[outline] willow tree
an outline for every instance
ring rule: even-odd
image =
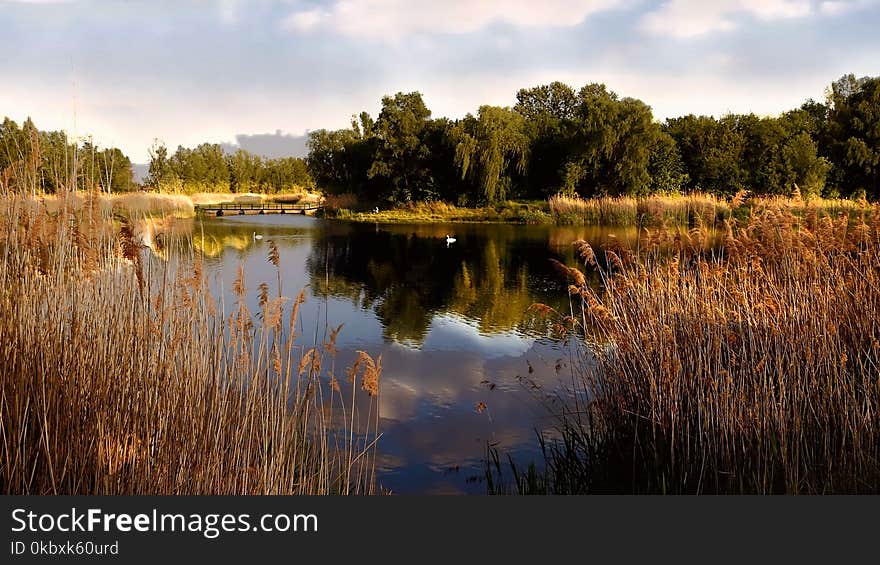
[[[650,107],[643,102],[633,98],[621,98],[601,84],[588,84],[578,92],[579,102],[572,125],[573,129],[571,161],[567,165],[566,184],[577,189],[580,194],[590,196],[598,194],[631,195],[642,193],[651,180],[648,168],[654,143],[660,132],[660,126],[654,122]]]
[[[529,153],[529,139],[524,130],[524,120],[522,115],[509,108],[485,105],[479,108],[478,116],[468,115],[453,128],[453,136],[456,142],[455,162],[461,173],[462,179],[469,179],[476,182],[484,199],[489,203],[505,199],[510,185],[512,172],[523,173],[526,167]]]

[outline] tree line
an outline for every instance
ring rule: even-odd
[[[264,158],[241,149],[233,153],[225,153],[219,144],[205,143],[191,149],[180,146],[171,156],[164,145],[157,143],[150,150],[149,174],[146,184],[159,189],[182,188],[192,190],[244,192],[278,193],[303,188],[312,188],[314,184],[304,159],[294,157]]]
[[[18,181],[25,189],[54,194],[62,189],[98,189],[105,192],[126,192],[148,187],[163,190],[258,192],[276,193],[314,186],[304,159],[292,157],[267,159],[240,149],[233,153],[225,153],[219,144],[202,144],[192,149],[180,147],[171,155],[162,143],[155,143],[150,152],[149,174],[142,186],[135,180],[131,160],[118,148],[99,148],[90,140],[72,141],[64,131],[41,131],[29,117],[20,125],[7,116],[0,125],[0,174],[8,176],[11,184],[15,177],[27,177],[27,182]]]
[[[307,166],[317,185],[330,192],[351,192],[369,201],[400,202],[443,200],[463,205],[489,204],[506,199],[541,199],[559,193],[589,197],[702,191],[727,196],[745,189],[756,195],[791,195],[795,190],[805,196],[880,198],[880,78],[845,76],[831,84],[824,102],[810,101],[777,117],[760,117],[753,114],[731,114],[719,118],[691,115],[657,122],[649,106],[640,100],[618,95],[600,84],[589,84],[578,90],[559,82],[519,90],[514,107],[482,106],[462,119],[433,118],[420,93],[400,93],[383,98],[380,112],[374,120],[366,111],[353,118],[349,129],[311,131]]]
[[[106,192],[129,191],[139,188],[134,178],[130,159],[117,147],[100,149],[89,138],[79,143],[72,142],[64,131],[40,131],[29,117],[20,126],[7,116],[0,125],[0,173],[4,178],[4,185],[17,182],[23,189],[53,193],[63,188],[70,189],[80,188],[87,189],[97,188]]]
[[[589,84],[578,90],[559,82],[518,90],[514,107],[484,106],[461,119],[433,118],[420,93],[400,93],[382,98],[381,110],[375,120],[367,111],[354,116],[348,129],[310,131],[307,158],[263,158],[241,149],[230,155],[218,144],[205,143],[193,148],[180,147],[172,154],[158,141],[150,150],[149,174],[144,185],[161,190],[214,190],[240,192],[281,192],[314,185],[330,193],[353,193],[365,201],[394,203],[441,200],[461,205],[490,204],[507,199],[543,199],[558,193],[585,197],[702,191],[727,196],[745,189],[757,195],[791,195],[796,188],[804,196],[880,198],[880,78],[846,75],[828,86],[825,101],[808,100],[802,106],[775,117],[760,117],[753,114],[730,114],[720,118],[692,115],[656,121],[649,106],[639,99],[619,96],[602,84]],[[89,141],[73,144],[63,131],[39,131],[29,117],[21,126],[7,117],[0,126],[0,174],[8,174],[16,165],[30,170],[33,189],[52,193],[74,180],[75,186],[122,192],[137,188],[129,158],[118,148],[100,149]]]

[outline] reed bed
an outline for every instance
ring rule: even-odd
[[[565,224],[638,225],[682,224],[686,225],[697,222],[712,224],[717,220],[726,218],[730,212],[727,202],[711,195],[697,193],[685,196],[679,195],[670,196],[660,195],[638,198],[625,196],[617,197],[600,197],[588,199],[563,195],[557,195],[549,199],[550,211],[556,223]]]
[[[556,224],[635,225],[648,227],[714,225],[722,226],[725,221],[733,217],[745,221],[754,211],[758,213],[764,210],[783,208],[799,216],[811,211],[820,215],[835,218],[842,214],[857,215],[866,205],[865,201],[854,200],[814,198],[803,200],[797,190],[791,197],[750,197],[747,191],[741,191],[729,199],[702,193],[694,193],[686,195],[655,195],[643,197],[601,197],[586,199],[575,196],[557,195],[549,199],[549,209]]]
[[[518,492],[749,493],[877,493],[880,484],[880,209],[865,204],[856,212],[831,218],[809,204],[799,216],[784,202],[767,202],[745,222],[727,221],[720,251],[704,248],[705,230],[657,230],[647,234],[648,245],[638,250],[619,248],[595,250],[582,240],[575,245],[587,269],[598,271],[601,287],[591,287],[581,269],[558,265],[570,278],[571,311],[564,318],[584,338],[578,352],[573,389],[560,416],[559,441],[544,441],[547,473],[523,472],[507,488]]]
[[[112,194],[81,191],[67,193],[62,196],[52,194],[40,195],[20,202],[20,206],[30,206],[32,214],[37,212],[53,215],[71,211],[81,213],[86,204],[97,206],[104,215],[117,214],[135,217],[152,216],[167,216],[172,215],[179,218],[190,218],[194,216],[194,203],[189,197],[182,195],[137,192]]]
[[[356,363],[337,377],[335,341],[338,331],[329,333],[326,343],[299,334],[296,319],[306,294],[290,299],[283,295],[282,279],[250,289],[242,271],[234,284],[236,304],[224,304],[213,297],[202,273],[201,258],[185,240],[161,242],[191,252],[190,261],[161,261],[141,242],[127,218],[111,218],[95,193],[82,204],[72,197],[59,197],[57,211],[7,191],[3,194],[0,215],[0,494],[346,494],[375,492],[375,465],[381,361],[362,352]],[[259,312],[248,310],[246,295],[259,292]],[[278,249],[270,244],[269,262],[279,265]]]

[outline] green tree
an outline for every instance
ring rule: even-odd
[[[856,78],[852,75],[846,75],[831,85],[829,97],[830,110],[828,121],[828,142],[827,153],[834,165],[833,181],[845,196],[863,192],[872,199],[880,199],[880,78]]]
[[[462,180],[460,169],[455,165],[456,143],[454,133],[457,123],[445,118],[431,120],[427,123],[423,140],[428,149],[428,156],[423,164],[431,177],[428,179],[432,195],[436,198],[461,205],[465,205],[472,201],[473,191],[468,182]]]
[[[659,126],[654,122],[650,108],[639,100],[628,98],[619,99],[617,95],[600,84],[591,84],[582,88],[578,95],[578,105],[573,122],[573,152],[566,170],[566,184],[576,188],[580,194],[588,196],[599,194],[637,194],[643,192],[650,182],[648,167],[654,139],[659,133]]]
[[[758,195],[789,195],[793,188],[794,180],[791,173],[788,169],[784,154],[784,148],[789,134],[783,121],[769,117],[760,118],[752,114],[730,116],[736,129],[743,135],[743,146],[740,167],[744,174],[743,184]]]
[[[481,198],[490,203],[505,199],[508,194],[514,174],[522,174],[526,169],[529,147],[529,140],[524,131],[524,120],[522,115],[509,108],[493,106],[481,106],[476,117],[469,115],[452,129],[456,142],[455,161],[460,170],[463,179],[469,177],[478,184]]]
[[[8,117],[5,117],[0,127],[0,170],[5,170],[23,158],[23,147],[21,130],[16,122]]]
[[[262,189],[266,191],[275,193],[293,190],[297,188],[312,187],[312,181],[304,161],[298,158],[289,157],[287,158],[278,158],[265,161],[264,172],[262,183]]]
[[[428,121],[431,113],[424,103],[421,94],[417,92],[398,93],[392,97],[383,97],[381,113],[376,121],[374,130],[377,141],[375,156],[368,173],[369,179],[381,179],[388,187],[387,197],[392,200],[402,202],[424,199],[431,196],[431,177],[425,166],[429,156],[429,149],[425,142]]]
[[[180,145],[175,153],[169,160],[169,165],[174,175],[186,185],[206,189],[224,189],[229,187],[229,172],[222,148],[219,144],[204,143],[191,150]]]
[[[801,131],[790,138],[786,143],[783,149],[783,157],[790,176],[790,182],[798,187],[802,195],[807,198],[821,195],[824,191],[827,175],[831,167],[830,161],[818,155],[817,144],[806,131]]]
[[[746,187],[746,174],[742,168],[743,153],[745,140],[735,117],[727,116],[719,120],[712,117],[688,115],[683,117],[667,120],[664,129],[676,142],[688,176],[687,191],[702,191],[729,196]]]
[[[234,153],[225,157],[229,175],[230,190],[233,192],[249,192],[258,190],[263,178],[264,172],[264,165],[260,157],[252,154],[240,148]]]
[[[577,93],[569,86],[558,81],[548,84],[519,90],[516,96],[517,102],[514,108],[535,129],[548,129],[556,132],[556,125],[561,121],[574,119],[579,103]]]
[[[129,192],[137,188],[134,178],[130,159],[118,148],[100,149],[90,141],[85,141],[79,151],[78,163],[79,175],[78,185],[80,189],[98,189],[103,192]]]
[[[68,185],[73,167],[73,157],[75,153],[75,147],[69,140],[65,132],[61,131],[40,131],[37,135],[36,158],[33,162],[39,172],[41,188],[45,192],[54,193],[64,189]]]
[[[579,174],[570,174],[575,166],[567,164],[573,149],[572,137],[573,123],[578,104],[577,93],[570,87],[560,82],[520,90],[517,94],[517,102],[514,109],[525,118],[525,131],[530,143],[528,164],[525,183],[528,187],[528,194],[533,197],[547,197],[563,189],[563,176],[570,181],[579,177]]]
[[[157,139],[149,150],[150,160],[148,167],[148,176],[146,184],[158,190],[162,189],[173,180],[175,176],[170,164],[167,147]]]
[[[671,194],[680,192],[688,183],[689,178],[685,170],[684,164],[674,139],[667,133],[663,131],[658,131],[650,151],[648,170],[650,181],[647,187],[647,193],[662,193]]]
[[[364,129],[325,130],[323,129],[310,132],[308,142],[309,153],[306,162],[310,176],[319,187],[333,193],[351,192],[359,195],[371,197],[375,195],[370,189],[374,183],[369,180],[368,172],[373,162],[376,140],[372,135],[365,137],[363,133]]]

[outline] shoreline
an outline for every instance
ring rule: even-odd
[[[727,198],[702,194],[678,195],[658,195],[642,197],[598,197],[587,199],[557,196],[545,201],[506,201],[493,206],[473,207],[460,207],[442,202],[414,203],[387,208],[378,212],[335,206],[329,203],[318,192],[300,193],[256,194],[213,193],[186,195],[177,193],[134,192],[97,195],[102,207],[106,212],[150,215],[174,214],[179,217],[200,217],[199,208],[210,204],[319,203],[325,207],[319,210],[309,210],[306,215],[328,220],[373,224],[487,224],[572,226],[583,225],[608,225],[645,227],[715,225],[731,220],[745,222],[752,215],[771,209],[785,209],[800,217],[808,213],[835,218],[844,213],[855,214],[869,212],[875,205],[863,200],[786,197],[746,197],[742,194]],[[85,207],[92,193],[79,191],[70,201],[59,195],[41,193],[36,199],[48,212],[57,213],[63,202],[73,202],[75,208]]]

